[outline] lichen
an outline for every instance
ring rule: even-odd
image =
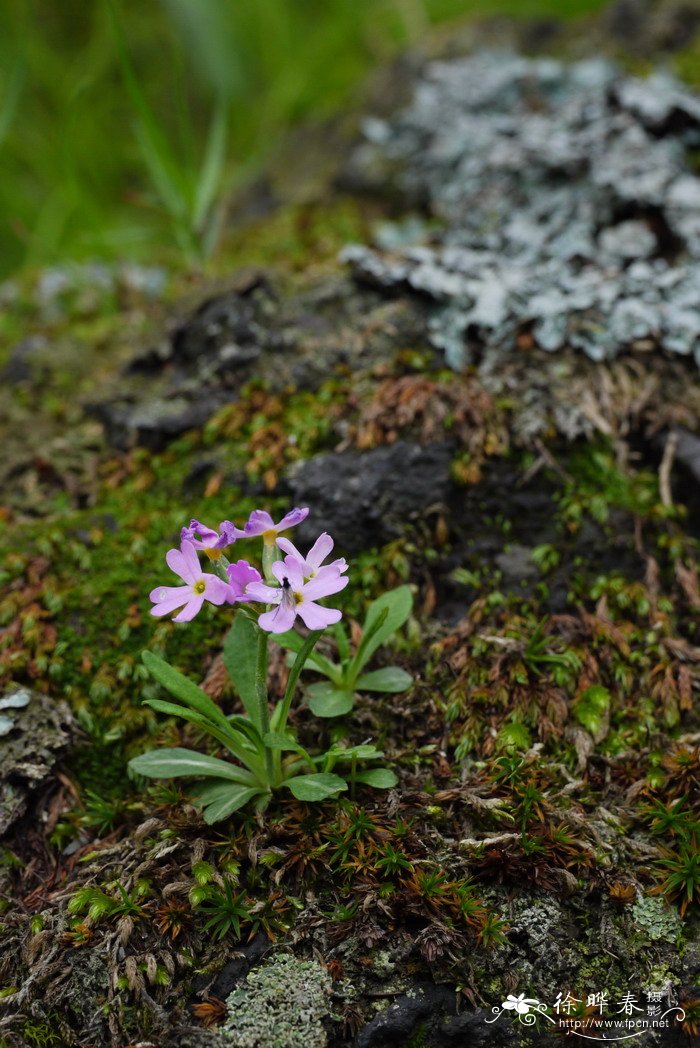
[[[661,898],[649,896],[645,896],[636,901],[632,907],[631,912],[632,919],[646,934],[650,940],[660,940],[675,944],[682,933],[683,927],[677,911],[671,907]]]
[[[440,232],[417,226],[413,243],[393,244],[391,253],[363,246],[350,246],[343,255],[363,280],[384,288],[408,288],[432,301],[431,340],[454,368],[478,362],[483,373],[497,372],[504,358],[534,346],[551,353],[570,345],[595,361],[610,360],[628,346],[657,347],[700,361],[700,313],[695,271],[700,254],[700,180],[686,156],[700,135],[700,100],[668,74],[656,72],[646,80],[623,75],[611,63],[593,58],[569,65],[555,60],[495,52],[430,64],[417,85],[412,105],[397,117],[366,122],[366,142],[355,159],[359,171],[385,167],[384,187],[397,186],[412,200],[421,200],[445,224]]]
[[[329,1014],[330,976],[316,960],[300,961],[287,954],[280,954],[249,974],[244,984],[230,995],[227,1001],[229,1016],[222,1030],[222,1042],[234,1048],[309,1048],[325,1048],[328,1040],[321,1021]]]

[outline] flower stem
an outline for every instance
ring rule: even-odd
[[[276,585],[277,582],[271,571],[272,564],[282,556],[274,541],[269,541],[265,539],[263,545],[262,559],[263,573],[266,582],[271,585]]]
[[[309,655],[322,634],[324,630],[317,630],[310,633],[298,653],[291,668],[284,696],[281,705],[275,713],[275,728],[277,733],[284,734],[298,679]],[[280,776],[281,762],[281,752],[277,751],[275,755],[275,764],[278,777]]]
[[[259,713],[259,721],[263,738],[270,730],[267,685],[268,653],[268,633],[258,627],[255,684]],[[273,755],[270,749],[265,745],[265,762],[269,785],[273,786]]]

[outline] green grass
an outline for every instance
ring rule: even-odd
[[[89,4],[81,0],[4,0],[0,52],[0,148],[4,173],[0,185],[0,278],[16,269],[71,259],[129,257],[193,265],[211,254],[218,236],[222,201],[268,157],[285,130],[304,118],[321,118],[347,104],[363,76],[402,47],[423,38],[429,27],[472,15],[573,16],[601,8],[604,0],[251,0],[235,3],[223,0],[97,0]]]

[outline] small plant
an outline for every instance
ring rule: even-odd
[[[388,789],[398,781],[389,768],[363,766],[383,759],[382,751],[369,744],[346,748],[336,743],[323,753],[312,757],[300,743],[288,720],[300,674],[306,665],[331,667],[344,689],[365,685],[382,691],[403,690],[408,675],[395,668],[362,675],[361,671],[376,648],[407,620],[411,605],[407,586],[386,595],[370,607],[362,639],[351,660],[347,638],[339,640],[341,667],[315,656],[313,649],[327,627],[338,625],[342,613],[319,602],[343,589],[348,583],[345,559],[324,563],[334,548],[331,536],[322,534],[305,557],[280,534],[305,519],[309,509],[292,509],[277,525],[266,511],[255,510],[242,530],[225,520],[217,532],[194,520],[182,532],[180,549],[170,549],[165,559],[184,584],[174,587],[158,587],[151,592],[154,616],[176,613],[174,622],[191,621],[207,601],[213,605],[238,604],[238,611],[224,644],[223,660],[246,714],[226,716],[206,692],[153,653],[144,651],[143,660],[148,671],[177,701],[145,700],[154,710],[190,721],[229,753],[229,760],[178,747],[150,751],[129,761],[132,772],[151,778],[189,777],[199,780],[192,792],[209,824],[221,820],[252,802],[258,811],[266,807],[274,791],[285,787],[300,801],[322,801],[361,784]],[[286,689],[270,715],[268,691],[268,638],[271,633],[295,651]],[[262,537],[262,573],[247,560],[230,563],[222,551],[236,542]],[[310,632],[303,638],[290,630],[298,616]],[[202,553],[217,573],[203,571],[198,554]]]
[[[336,663],[314,651],[308,657],[306,665],[328,679],[309,685],[306,690],[309,708],[317,716],[326,718],[340,716],[351,712],[356,692],[401,693],[412,685],[412,676],[398,666],[390,666],[366,673],[364,669],[376,650],[404,625],[412,611],[412,596],[409,586],[403,585],[383,595],[369,606],[362,630],[362,638],[356,650],[352,653],[347,632],[341,623],[335,624],[335,636],[340,663]],[[302,639],[294,632],[277,637],[279,643],[297,653],[301,651]]]
[[[207,917],[204,929],[211,932],[216,939],[222,939],[232,931],[237,939],[241,939],[241,922],[250,922],[250,905],[246,898],[245,892],[235,894],[231,879],[227,878],[224,881],[223,891],[214,887],[209,888],[206,898],[200,905],[200,912]]]
[[[700,856],[696,837],[682,842],[677,850],[662,848],[663,858],[657,862],[657,873],[665,879],[652,891],[656,894],[664,894],[670,899],[679,901],[681,917],[690,904],[700,902]]]

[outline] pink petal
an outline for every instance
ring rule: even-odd
[[[174,617],[173,621],[178,622],[183,622],[190,621],[196,616],[203,606],[204,598],[202,594],[193,595],[180,614]]]
[[[187,581],[196,581],[201,577],[202,571],[195,547],[192,542],[186,540],[181,543],[181,549],[186,568],[190,575]]]
[[[277,546],[285,553],[303,562],[303,558],[302,556],[292,542],[285,538],[280,538],[278,537],[276,541]]]
[[[276,562],[272,570],[279,564],[279,571],[275,573],[276,577],[281,581],[286,577],[293,591],[300,591],[304,584],[304,573],[303,564],[295,558],[291,556],[286,556],[283,562]]]
[[[314,583],[328,579],[335,579],[343,572],[347,570],[347,563],[342,559],[329,564],[321,566],[313,577],[309,581]]]
[[[205,574],[203,578],[205,582],[205,588],[203,596],[211,603],[215,605],[220,605],[226,602],[228,598],[230,590],[230,586],[221,579],[214,575],[210,574]]]
[[[309,507],[301,508],[295,507],[283,517],[281,521],[276,526],[277,531],[282,531],[288,528],[295,526],[303,521],[309,514]]]
[[[256,536],[268,530],[274,530],[275,526],[272,518],[268,512],[263,510],[255,510],[251,512],[248,522],[245,524],[244,531],[246,537]]]
[[[312,630],[323,629],[332,624],[336,623],[341,619],[342,615],[341,610],[326,608],[311,601],[305,600],[297,606],[297,612],[307,627]]]
[[[345,588],[349,581],[348,577],[338,574],[328,575],[324,574],[323,577],[314,579],[306,583],[303,589],[304,599],[312,601],[338,592]]]
[[[296,609],[288,603],[284,602],[275,609],[260,615],[258,621],[259,626],[265,631],[275,633],[283,633],[288,631],[293,625],[296,615]]]
[[[254,599],[269,604],[279,604],[282,598],[283,593],[281,589],[268,586],[263,583],[258,583],[254,582],[247,585],[245,591],[246,596],[252,597]]]
[[[155,603],[161,603],[183,595],[183,601],[189,598],[191,590],[191,586],[158,586],[151,591],[148,598]]]
[[[157,617],[161,617],[174,611],[186,604],[191,599],[191,591],[189,587],[180,587],[181,595],[172,597],[164,601],[156,603],[151,609],[151,614]]]
[[[173,572],[185,581],[190,583],[193,581],[187,569],[187,563],[181,551],[173,548],[166,553],[166,562]]]
[[[332,550],[334,546],[334,541],[328,533],[324,532],[319,536],[307,555],[306,559],[306,563],[311,571],[316,571]]]

